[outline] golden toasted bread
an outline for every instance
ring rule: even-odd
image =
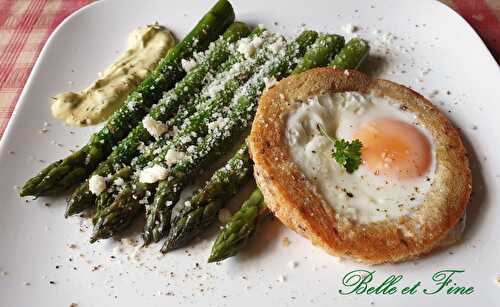
[[[255,164],[255,178],[264,195],[267,206],[284,224],[333,255],[351,258],[369,264],[403,261],[426,253],[438,246],[463,215],[471,193],[471,175],[465,150],[457,131],[446,117],[424,97],[408,88],[389,81],[371,78],[357,71],[336,70],[331,68],[318,68],[286,78],[264,93],[261,98],[250,136],[250,151]],[[436,169],[434,182],[424,200],[411,215],[404,215],[396,219],[391,219],[365,224],[359,224],[338,213],[322,196],[315,188],[311,180],[305,176],[291,158],[285,135],[288,115],[309,98],[316,95],[348,91],[354,91],[392,99],[409,111],[415,114],[418,120],[430,133],[435,144]]]

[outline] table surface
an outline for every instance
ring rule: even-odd
[[[18,100],[20,94],[35,62],[43,46],[51,33],[62,20],[81,7],[91,2],[91,0],[0,0],[0,139],[3,134]],[[463,16],[482,38],[498,62],[500,62],[500,0],[442,0]],[[39,103],[48,103],[42,99]]]

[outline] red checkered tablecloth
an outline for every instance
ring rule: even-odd
[[[74,11],[93,0],[0,0],[0,138],[3,133],[11,116],[21,91],[36,60],[42,47],[50,34],[62,20]],[[475,29],[487,44],[497,60],[500,62],[500,0],[442,0],[462,15]]]
[[[61,21],[73,12],[92,1],[90,0],[0,0],[0,137],[1,137],[9,121],[22,89],[43,46],[51,33]]]

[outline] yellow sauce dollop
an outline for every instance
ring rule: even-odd
[[[155,68],[158,63],[175,44],[175,38],[169,30],[157,25],[138,28],[128,35],[128,48],[121,57],[101,74],[99,79],[87,88],[79,92],[68,92],[55,95],[51,110],[54,117],[63,121],[67,124],[74,126],[85,126],[99,123],[107,119],[115,110],[119,108],[131,91]]]

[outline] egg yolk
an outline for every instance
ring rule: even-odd
[[[360,140],[363,144],[362,151],[362,159],[364,164],[376,175],[380,175],[400,179],[409,179],[423,176],[428,170],[431,164],[431,146],[425,135],[412,125],[398,120],[383,118],[363,123],[353,137]]]

